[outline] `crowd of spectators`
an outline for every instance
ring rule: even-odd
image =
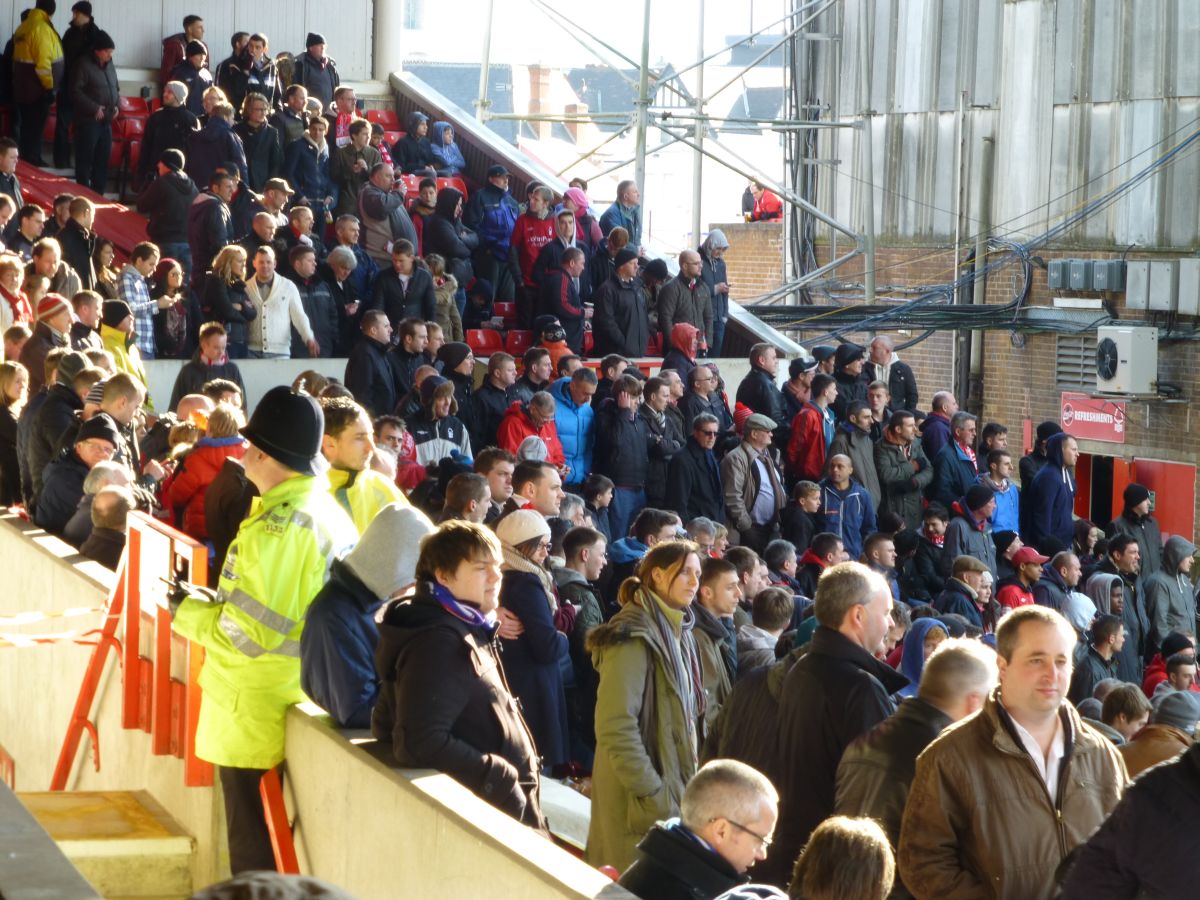
[[[207,647],[196,753],[220,767],[234,872],[274,867],[257,788],[262,772],[282,762],[285,709],[308,695],[345,728],[369,728],[402,765],[438,768],[529,827],[549,833],[539,785],[548,776],[582,781],[592,800],[586,860],[622,871],[621,882],[640,897],[715,897],[753,878],[801,897],[992,896],[1011,898],[1188,895],[1177,867],[1157,864],[1188,845],[1197,782],[1194,551],[1188,537],[1162,538],[1146,487],[1129,484],[1122,513],[1103,529],[1073,516],[1078,442],[1052,421],[1039,424],[1030,452],[1017,456],[1003,423],[981,423],[943,389],[921,410],[917,380],[888,337],[816,348],[787,362],[772,344],[755,344],[731,403],[718,364],[729,297],[720,231],[680,256],[678,277],[643,256],[641,196],[631,181],[599,218],[578,182],[561,197],[535,184],[519,206],[499,165],[469,196],[436,181],[467,168],[450,126],[414,113],[394,147],[378,141],[315,33],[285,78],[261,34],[234,34],[231,55],[210,73],[202,19],[191,15],[163,45],[164,102],[146,130],[158,162],[141,173],[151,236],[117,269],[86,197],[61,196],[52,215],[24,200],[12,171],[39,108],[21,100],[22,143],[0,139],[0,213],[9,216],[0,268],[0,499],[110,569],[120,565],[129,510],[156,515],[212,547],[211,592],[180,586],[170,599],[177,632]],[[347,357],[343,382],[310,371],[266,393],[248,420],[239,358]],[[491,322],[499,299],[511,299],[539,340],[520,357],[492,351],[481,372],[463,331]],[[102,62],[114,49],[78,2],[68,43]],[[150,398],[143,359],[187,359],[161,407]],[[427,175],[412,207],[394,187],[398,174]],[[53,2],[40,0],[28,18],[42,40]],[[580,357],[589,328],[600,360],[594,369]],[[641,371],[652,333],[666,357]],[[770,197],[757,185],[755,217],[770,218]],[[1128,777],[1179,756],[1132,786]]]

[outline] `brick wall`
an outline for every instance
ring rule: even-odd
[[[758,296],[783,285],[783,241],[782,224],[777,222],[753,223],[713,223],[710,228],[720,228],[729,240],[730,247],[725,256],[727,275],[731,289],[731,300],[742,300]]]

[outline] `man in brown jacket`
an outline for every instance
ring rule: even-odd
[[[915,897],[992,897],[1004,900],[1050,900],[1055,894],[1054,873],[1063,859],[1097,829],[1116,805],[1128,780],[1125,767],[1115,747],[1083,721],[1066,700],[1076,636],[1066,618],[1047,608],[1034,605],[1017,608],[1002,621],[996,633],[1000,684],[980,712],[947,729],[921,754],[902,823],[898,859],[902,880]]]
[[[1177,757],[1192,745],[1197,722],[1200,718],[1200,694],[1185,690],[1169,693],[1158,702],[1153,715],[1153,723],[1140,730],[1132,740],[1118,748],[1131,780],[1147,769],[1160,763]]]

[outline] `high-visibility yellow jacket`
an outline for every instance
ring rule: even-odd
[[[149,393],[148,379],[139,349],[131,337],[122,331],[102,323],[100,329],[100,336],[105,349],[113,355],[115,367],[118,372],[126,372],[140,382],[146,390],[145,408],[153,413],[154,406]]]
[[[60,39],[48,15],[44,10],[33,9],[13,34],[13,96],[17,103],[33,103],[39,101],[45,93],[52,91],[61,86],[64,72],[64,57]]]
[[[300,686],[300,636],[308,607],[326,581],[332,561],[347,552],[358,539],[350,520],[330,495],[325,477],[296,476],[269,490],[242,524],[225,560],[215,604],[189,598],[180,605],[173,624],[178,633],[205,646],[207,653],[198,682],[203,690],[196,742],[197,756],[220,766],[267,769],[277,765],[284,757],[285,717],[290,706],[305,699]]]
[[[352,519],[360,536],[381,509],[392,503],[409,504],[402,491],[382,473],[369,469],[360,472],[332,469],[328,473],[332,495]]]

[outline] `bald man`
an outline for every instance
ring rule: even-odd
[[[866,369],[868,383],[878,381],[887,384],[892,400],[892,409],[917,410],[918,392],[916,378],[910,366],[900,360],[894,351],[894,344],[891,338],[885,335],[879,335],[874,338],[868,348],[868,361]]]
[[[671,331],[675,324],[686,323],[695,326],[701,333],[703,351],[713,344],[713,314],[710,294],[701,277],[702,259],[697,251],[685,250],[679,254],[679,274],[660,289],[658,300],[659,310],[658,320],[659,328],[663,335],[663,353],[671,349]]]

